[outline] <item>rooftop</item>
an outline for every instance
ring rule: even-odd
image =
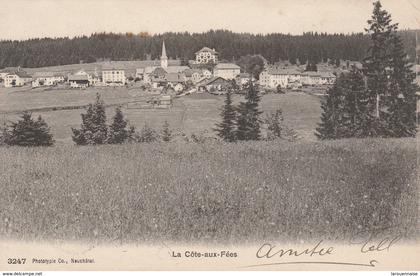
[[[214,50],[216,49],[211,49],[207,47],[203,47],[203,48],[196,52],[195,54],[197,54],[201,52],[211,52],[213,54],[217,54],[219,53]]]
[[[239,69],[241,68],[237,65],[232,63],[220,63],[215,66],[215,69]]]

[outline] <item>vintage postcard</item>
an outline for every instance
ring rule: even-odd
[[[418,138],[420,103],[420,2],[413,0],[130,0],[0,0],[0,270],[5,276],[27,271],[100,271],[195,270],[384,271],[408,273],[420,270]]]

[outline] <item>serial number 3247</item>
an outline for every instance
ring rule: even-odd
[[[8,264],[25,264],[26,262],[26,258],[8,258]]]

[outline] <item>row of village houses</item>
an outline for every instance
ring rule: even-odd
[[[196,59],[187,66],[182,66],[178,63],[170,62],[166,54],[166,49],[163,41],[160,61],[153,61],[150,65],[135,69],[135,75],[128,78],[126,74],[126,69],[115,63],[104,64],[101,69],[101,74],[97,71],[88,73],[82,70],[66,75],[52,72],[36,72],[31,76],[21,68],[6,68],[0,72],[0,77],[4,82],[5,87],[23,86],[30,83],[32,87],[51,86],[61,83],[66,83],[73,88],[84,88],[90,86],[121,86],[126,85],[129,79],[142,82],[155,88],[171,86],[175,91],[181,91],[185,89],[187,83],[189,82],[199,89],[206,90],[214,89],[221,90],[230,84],[233,79],[240,87],[249,81],[249,74],[241,73],[241,69],[238,65],[231,63],[220,63],[218,59],[218,53],[213,49],[205,47],[195,53]],[[275,89],[279,86],[283,88],[298,87],[305,85],[325,85],[332,84],[336,77],[331,71],[319,72],[307,72],[296,66],[276,66],[266,64],[264,71],[260,74],[259,83],[262,87]],[[213,66],[200,66],[210,64]]]

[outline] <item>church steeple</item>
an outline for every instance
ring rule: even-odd
[[[168,66],[168,58],[166,54],[165,42],[163,40],[162,49],[162,53],[160,59],[161,63],[161,67],[163,68],[167,68]]]

